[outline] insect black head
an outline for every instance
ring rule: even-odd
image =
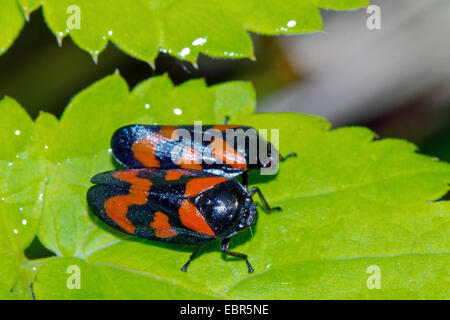
[[[251,198],[248,197],[245,188],[234,180],[228,180],[200,194],[195,198],[194,202],[196,206],[200,211],[218,238],[227,238],[246,228],[253,223],[256,216],[256,208]]]
[[[248,166],[249,169],[272,168],[277,168],[279,161],[279,154],[277,150],[272,143],[268,142],[262,138],[258,136],[258,141],[257,148],[249,149],[246,154]]]

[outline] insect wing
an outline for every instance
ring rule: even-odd
[[[231,178],[247,170],[247,158],[248,146],[243,146],[238,150],[233,146],[237,146],[237,138],[230,144],[225,137],[225,132],[229,129],[240,129],[244,131],[252,128],[246,127],[224,125],[216,126],[203,126],[200,131],[194,126],[168,126],[146,125],[131,125],[118,129],[113,136],[111,143],[113,154],[117,161],[128,168],[155,168],[170,169],[181,168],[193,170],[201,170]]]
[[[208,180],[224,179],[205,172],[179,169],[175,170],[165,170],[142,168],[107,172],[99,174],[92,178],[92,182],[96,184],[89,189],[87,196],[88,203],[93,213],[101,220],[110,226],[120,231],[142,238],[154,240],[190,244],[199,244],[207,242],[215,238],[214,233],[200,213],[186,195],[186,188],[197,178]],[[201,192],[190,187],[192,193]]]

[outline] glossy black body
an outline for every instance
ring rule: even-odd
[[[236,180],[223,178],[221,182],[216,184],[193,196],[186,196],[186,185],[195,178],[212,178],[217,179],[218,177],[207,172],[192,170],[182,170],[183,174],[176,180],[167,180],[167,175],[171,170],[145,168],[140,169],[124,170],[101,173],[93,177],[92,181],[95,185],[90,188],[87,194],[87,201],[93,213],[106,224],[122,232],[135,235],[140,238],[159,241],[189,244],[203,244],[215,239],[229,238],[253,224],[257,216],[256,207],[251,197],[247,194],[247,190]],[[134,233],[123,229],[113,217],[108,215],[105,204],[108,200],[114,197],[127,197],[134,192],[141,195],[145,192],[146,204],[133,204],[128,207],[126,218],[135,228]],[[180,219],[180,210],[183,200],[193,204],[213,231],[214,235],[205,235],[188,228]],[[155,214],[158,210],[167,216],[170,227],[178,234],[169,238],[159,238],[150,224],[155,220]],[[116,176],[131,171],[136,172],[136,181],[148,180],[152,183],[148,188],[144,188],[142,183],[134,184],[117,178]]]

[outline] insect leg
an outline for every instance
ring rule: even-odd
[[[235,252],[229,251],[228,249],[230,241],[231,238],[225,238],[227,239],[223,239],[221,245],[221,250],[224,254],[239,258],[245,260],[246,263],[248,268],[248,272],[251,273],[255,270],[253,268],[251,265],[248,260],[248,256],[246,254]]]
[[[242,184],[248,192],[248,176],[247,172],[244,172],[242,175]]]
[[[279,207],[275,207],[271,208],[268,203],[265,199],[262,193],[258,187],[252,187],[248,194],[251,198],[255,193],[257,193],[262,203],[265,210],[269,212],[274,211],[281,211],[283,210]]]
[[[188,267],[192,260],[196,257],[203,247],[203,245],[199,245],[191,255],[189,259],[182,268],[181,270],[184,272],[186,272]]]
[[[279,156],[280,161],[284,162],[286,160],[291,157],[297,157],[297,154],[293,152],[294,153],[291,153],[283,157],[280,153]]]

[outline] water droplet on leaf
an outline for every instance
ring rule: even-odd
[[[296,26],[297,22],[294,20],[290,20],[287,24],[288,27],[291,28]]]
[[[184,58],[191,53],[191,49],[188,47],[184,47],[186,48],[183,48],[179,54],[182,58]]]

